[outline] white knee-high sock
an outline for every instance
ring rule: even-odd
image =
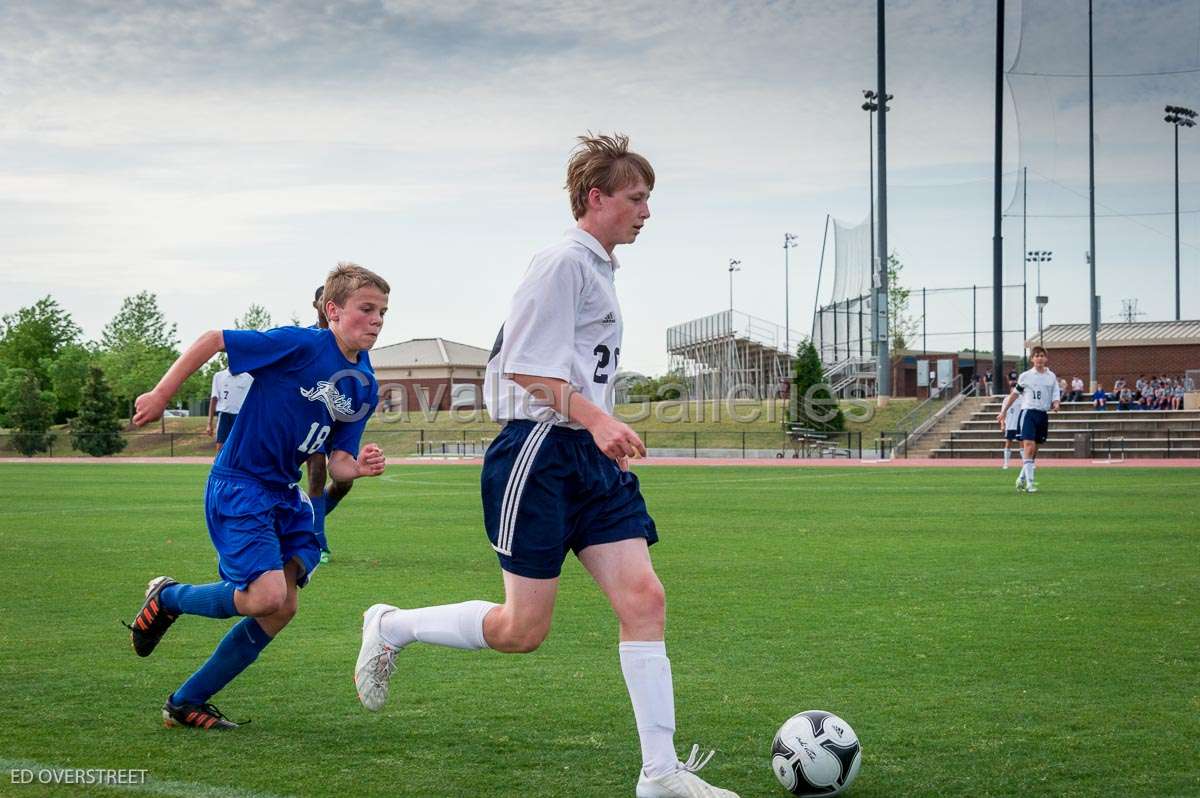
[[[672,674],[663,641],[628,641],[619,643],[620,662],[632,704],[642,752],[643,768],[647,776],[654,777],[674,772],[679,765],[674,747],[675,717]]]
[[[403,647],[415,641],[467,650],[488,648],[483,632],[484,618],[491,609],[500,605],[490,602],[477,600],[454,604],[412,609],[400,609],[388,612],[380,620],[381,635],[387,642],[398,647]]]
[[[1034,461],[1031,459],[1027,459],[1023,458],[1022,469],[1024,478],[1028,484],[1033,482],[1033,465]]]
[[[1005,467],[1009,467],[1011,456],[1011,449],[1006,447],[1003,451],[1003,463]]]
[[[1028,460],[1028,482],[1033,483],[1034,481],[1036,465],[1036,458]]]

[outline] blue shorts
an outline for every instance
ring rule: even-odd
[[[658,541],[655,525],[647,511],[635,473],[624,472],[597,448],[589,432],[527,421],[509,421],[485,453],[481,482],[486,532],[504,570],[525,577],[546,579],[558,577],[568,550],[578,553],[587,546],[641,537],[650,545]]]
[[[216,433],[216,442],[220,444],[224,444],[232,428],[237,416],[235,413],[218,412],[218,423]]]
[[[1020,429],[1017,428],[1009,429],[1006,428],[1004,438],[1005,436],[1005,440],[1012,441],[1020,441]]]
[[[1039,444],[1044,443],[1048,436],[1048,412],[1034,409],[1026,409],[1021,412],[1021,441],[1034,441]]]
[[[205,499],[205,514],[210,537],[219,557],[220,577],[242,590],[265,572],[282,569],[292,558],[297,558],[304,570],[297,585],[303,588],[319,564],[321,550],[314,532],[314,514],[310,500],[298,486],[270,486],[230,469],[214,467],[208,480]]]

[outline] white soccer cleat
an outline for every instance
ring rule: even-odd
[[[1025,488],[1026,493],[1034,493],[1038,492],[1038,489],[1034,483],[1030,482]]]
[[[1022,470],[1022,473],[1018,475],[1015,486],[1018,491],[1023,491],[1025,488],[1025,480],[1024,473]]]
[[[739,798],[736,793],[711,785],[695,774],[706,765],[715,752],[710,750],[704,757],[699,756],[699,746],[694,744],[687,762],[678,762],[678,768],[672,773],[652,778],[647,776],[644,771],[640,772],[635,794],[637,798]]]
[[[398,648],[384,641],[380,629],[380,619],[387,613],[396,609],[392,605],[374,604],[364,614],[361,648],[355,668],[354,679],[358,698],[365,708],[371,711],[378,711],[384,704],[388,696],[390,679],[395,667],[394,658]]]

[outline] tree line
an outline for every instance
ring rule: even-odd
[[[135,397],[151,389],[180,353],[177,325],[168,322],[154,293],[143,291],[125,298],[115,316],[105,325],[98,340],[84,341],[82,331],[68,312],[50,295],[0,318],[0,427],[8,429],[13,448],[27,456],[47,451],[57,436],[54,426],[67,425],[72,447],[98,457],[121,452],[126,443],[121,434],[131,416]],[[212,375],[227,366],[223,353],[187,380],[175,398],[177,405],[208,396]],[[268,329],[273,325],[268,311],[253,303],[243,317],[234,320],[235,329]]]

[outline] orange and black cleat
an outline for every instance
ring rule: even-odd
[[[150,581],[146,591],[146,597],[142,607],[135,618],[133,624],[124,624],[130,631],[132,647],[138,656],[145,657],[150,655],[167,630],[178,616],[168,612],[163,608],[160,597],[162,590],[171,585],[177,584],[177,581],[163,575]]]
[[[174,704],[169,696],[163,707],[163,718],[165,727],[170,728],[179,726],[199,728],[206,730],[229,730],[239,728],[240,724],[229,720],[214,706],[210,703],[198,704]]]

